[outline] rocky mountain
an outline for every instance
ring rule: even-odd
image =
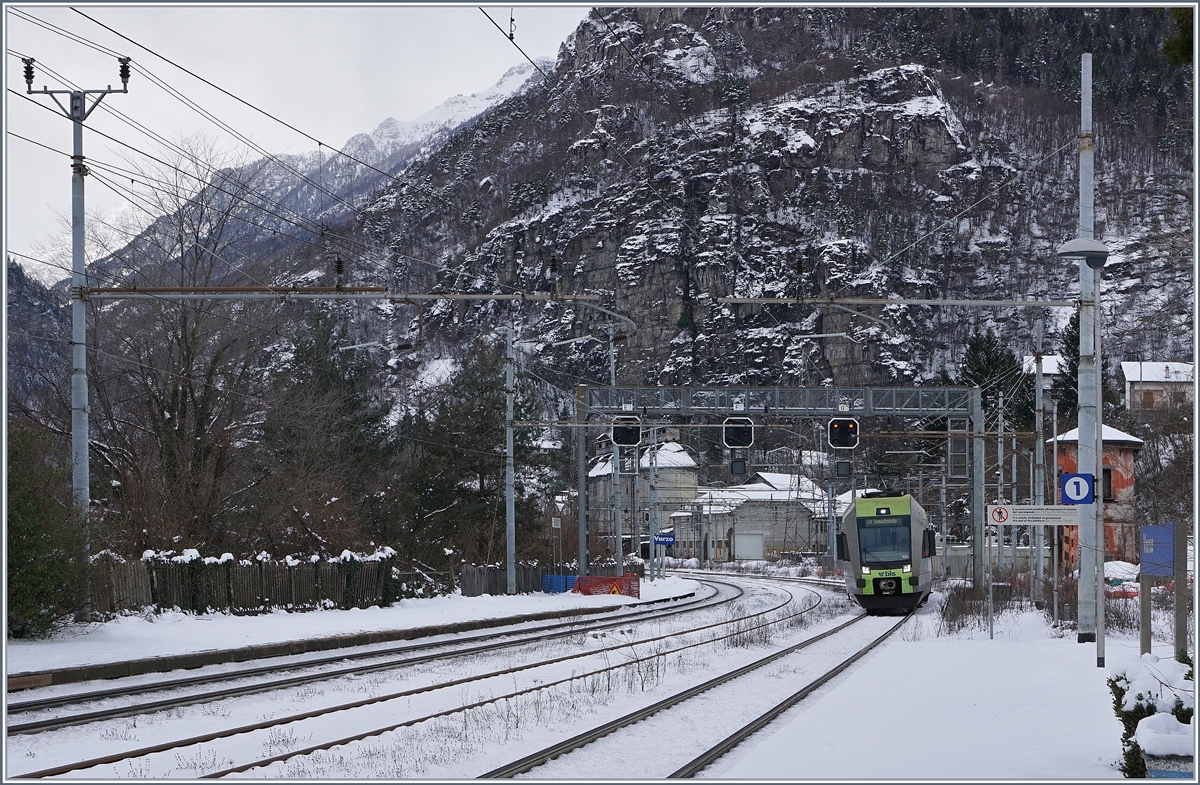
[[[393,264],[379,280],[400,288],[595,293],[639,325],[621,353],[621,383],[873,384],[922,382],[957,363],[969,332],[992,327],[1022,351],[1029,351],[1036,312],[894,306],[858,309],[862,315],[796,304],[767,307],[723,304],[725,296],[1023,298],[1034,295],[1066,299],[1077,293],[1077,270],[1059,263],[1052,248],[1076,234],[1079,54],[1095,50],[1098,236],[1116,251],[1104,274],[1108,353],[1190,358],[1192,150],[1187,141],[1191,69],[1171,69],[1157,52],[1170,23],[1151,9],[599,9],[563,44],[552,78],[496,108],[408,171],[409,185],[390,185],[365,204],[354,225],[369,243],[390,249]],[[603,379],[607,352],[598,344],[552,347],[598,320],[581,308],[480,306],[444,304],[432,310],[436,325],[461,338],[515,317],[533,352],[568,376]],[[1047,313],[1050,346],[1070,314]],[[849,339],[805,336],[843,332]]]
[[[281,210],[293,221],[297,215],[326,224],[340,223],[353,216],[366,199],[414,160],[442,146],[451,135],[497,104],[537,84],[543,75],[533,64],[525,63],[511,68],[490,88],[468,96],[456,95],[413,120],[401,121],[389,116],[371,132],[355,134],[339,148],[345,155],[323,149],[300,155],[282,155],[271,161],[261,160],[239,167],[231,176],[240,182],[252,182],[261,202]],[[286,228],[289,221],[275,216],[264,224],[277,231]],[[550,62],[540,62],[538,67],[549,68]]]
[[[353,137],[346,151],[393,177],[327,152],[220,168],[195,165],[210,187],[166,195],[162,218],[94,267],[98,279],[157,285],[371,285],[397,292],[592,294],[598,305],[559,300],[443,300],[430,303],[92,303],[95,483],[118,526],[120,550],[236,542],[247,549],[340,548],[352,540],[442,559],[451,545],[483,563],[498,553],[503,516],[498,342],[511,324],[524,371],[520,418],[570,414],[573,385],[608,381],[606,324],[615,323],[619,384],[915,385],[957,375],[969,335],[990,328],[1019,356],[1030,353],[1036,320],[1045,318],[1047,351],[1055,350],[1070,309],[813,305],[813,298],[1069,299],[1078,294],[1078,268],[1059,262],[1053,248],[1077,234],[1080,54],[1094,53],[1097,236],[1115,251],[1104,271],[1104,354],[1111,359],[1192,360],[1193,306],[1193,67],[1170,65],[1160,51],[1175,27],[1167,15],[1151,8],[637,8],[597,8],[562,45],[552,68],[513,70],[490,95],[448,102],[439,113]],[[521,468],[522,527],[537,531],[536,494],[569,481],[563,451],[534,455]],[[49,336],[64,298],[15,280],[10,264],[9,311]],[[62,391],[13,378],[52,365],[16,354],[40,351],[9,336],[9,387],[45,413],[64,404]],[[729,303],[723,297],[791,298],[774,305]]]
[[[346,157],[324,149],[296,155],[287,154],[222,168],[211,161],[194,168],[222,189],[229,183],[253,183],[246,197],[255,207],[254,221],[261,230],[276,232],[293,228],[296,222],[337,222],[353,214],[355,200],[360,201],[389,179],[384,173],[400,172],[415,158],[440,146],[456,131],[492,107],[540,81],[542,73],[529,62],[511,68],[490,88],[467,96],[457,95],[410,121],[387,117],[372,131],[353,135],[340,147]],[[144,210],[129,206],[110,215],[90,216],[86,251],[90,259],[110,260],[103,266],[115,274],[121,267],[112,265],[110,259],[151,223]],[[69,228],[61,236],[36,249],[32,255],[46,264],[23,258],[17,262],[43,285],[53,286],[71,275],[71,246]],[[551,68],[550,61],[537,61],[540,68]]]

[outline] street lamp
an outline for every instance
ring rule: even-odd
[[[1102,243],[1091,239],[1083,238],[1077,238],[1060,245],[1057,249],[1057,255],[1065,259],[1078,260],[1082,259],[1090,269],[1101,269],[1105,264],[1111,250]]]
[[[1078,642],[1097,641],[1097,667],[1104,667],[1104,560],[1105,538],[1102,485],[1103,429],[1100,334],[1101,314],[1101,271],[1110,253],[1110,248],[1092,238],[1077,238],[1057,247],[1057,255],[1064,260],[1078,260],[1080,264],[1080,334],[1078,380],[1078,470],[1082,472],[1089,466],[1093,467],[1094,505],[1080,505],[1079,570],[1080,568]],[[1090,570],[1094,570],[1095,581],[1086,580]],[[1090,513],[1095,520],[1086,520]]]

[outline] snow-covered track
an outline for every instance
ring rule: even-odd
[[[710,570],[696,570],[675,569],[667,571],[676,576],[697,580],[714,577],[741,578],[755,580],[811,585],[834,589],[845,588],[846,584],[844,578],[827,578],[811,576],[780,576],[758,573],[730,572]]]
[[[526,671],[552,664],[599,655],[620,649],[627,644],[612,645],[481,674],[477,674],[334,706],[272,718],[252,724],[223,729],[189,738],[171,741],[91,759],[30,772],[19,776],[25,778],[53,776],[103,765],[134,761],[140,758],[256,731],[262,731],[312,718],[374,705],[422,694],[468,685],[475,681]],[[627,667],[627,662],[605,668],[576,673],[573,669],[571,678],[548,682],[534,682],[535,686],[506,695],[494,696],[477,702],[375,729],[346,738],[318,744],[306,749],[293,751],[202,776],[210,777],[230,774],[330,748],[443,716],[455,714],[517,695],[533,692],[606,671]],[[771,615],[788,606],[794,596],[786,589],[775,589],[786,596],[782,602],[776,602],[766,609],[648,639],[639,643],[649,643],[662,640],[677,640],[682,636],[727,625],[735,625],[734,632],[678,647],[676,650],[706,645],[745,632],[736,628],[749,620]],[[761,627],[779,620],[769,618],[758,622]],[[806,612],[820,603],[815,603],[793,615]],[[626,618],[622,623],[629,624],[641,620]],[[566,634],[582,634],[575,631]]]
[[[578,619],[516,630],[502,629],[451,641],[437,641],[356,652],[349,652],[292,663],[281,663],[93,691],[8,703],[7,711],[10,716],[183,688],[223,683],[290,670],[317,668],[336,663],[402,655],[398,658],[237,686],[206,690],[200,693],[137,703],[127,707],[75,713],[21,723],[9,723],[5,731],[9,735],[32,733],[176,708],[238,696],[302,685],[318,681],[403,667],[459,656],[467,656],[583,632],[593,632],[705,609],[735,601],[743,594],[741,587],[718,580],[711,580],[707,583],[733,588],[734,592],[722,598],[718,593],[705,597],[687,596],[670,606],[623,615],[618,619]],[[664,600],[646,601],[647,606]]]
[[[911,617],[910,612],[873,641],[819,677],[810,682],[772,708],[724,739],[719,743],[670,774],[668,778],[691,778],[723,756],[754,734],[768,725],[790,708],[814,692],[820,687],[844,671],[889,637]]]
[[[561,756],[583,748],[623,728],[645,720],[716,688],[722,686],[774,662],[840,633],[868,618],[866,614],[861,614],[836,627],[773,653],[693,687],[681,691],[655,703],[481,775],[484,778],[512,777],[529,771]],[[670,777],[686,777],[708,765],[755,731],[764,726],[789,707],[847,668],[894,632],[908,618],[906,617],[893,625],[883,634],[792,696],[674,773]]]

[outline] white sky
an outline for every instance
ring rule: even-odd
[[[412,119],[457,94],[469,95],[492,86],[507,69],[526,60],[474,5],[320,5],[252,7],[233,4],[198,6],[136,4],[125,6],[76,3],[84,13],[327,144],[339,147],[353,134],[374,129],[384,118]],[[120,165],[129,153],[91,128],[148,151],[154,148],[145,136],[104,110],[110,106],[170,139],[205,133],[226,148],[238,143],[135,71],[141,66],[272,152],[298,153],[317,149],[309,140],[228,98],[135,45],[118,37],[67,7],[7,2],[4,6],[5,70],[5,94],[5,249],[24,253],[65,232],[70,209],[70,168],[71,125],[48,95],[26,97],[21,55],[37,59],[35,88],[64,89],[51,70],[87,90],[120,85],[115,58],[37,26],[15,13],[25,13],[135,59],[128,94],[109,95],[86,122],[84,156]],[[531,57],[556,57],[559,45],[587,15],[590,5],[513,6],[517,42]],[[121,200],[92,178],[85,188],[88,212],[108,213]],[[510,6],[483,6],[507,30]],[[11,135],[24,136],[61,153],[47,151]]]

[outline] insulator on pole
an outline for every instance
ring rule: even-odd
[[[128,57],[118,57],[119,65],[119,75],[123,85],[127,87],[130,76],[130,69],[129,64],[132,58]]]
[[[32,93],[32,87],[34,79],[34,70],[33,66],[35,61],[34,58],[22,58],[22,62],[24,63],[24,77],[27,84],[27,91]]]
[[[340,279],[344,276],[344,263],[341,257],[339,256],[335,258],[335,272],[336,276]]]

